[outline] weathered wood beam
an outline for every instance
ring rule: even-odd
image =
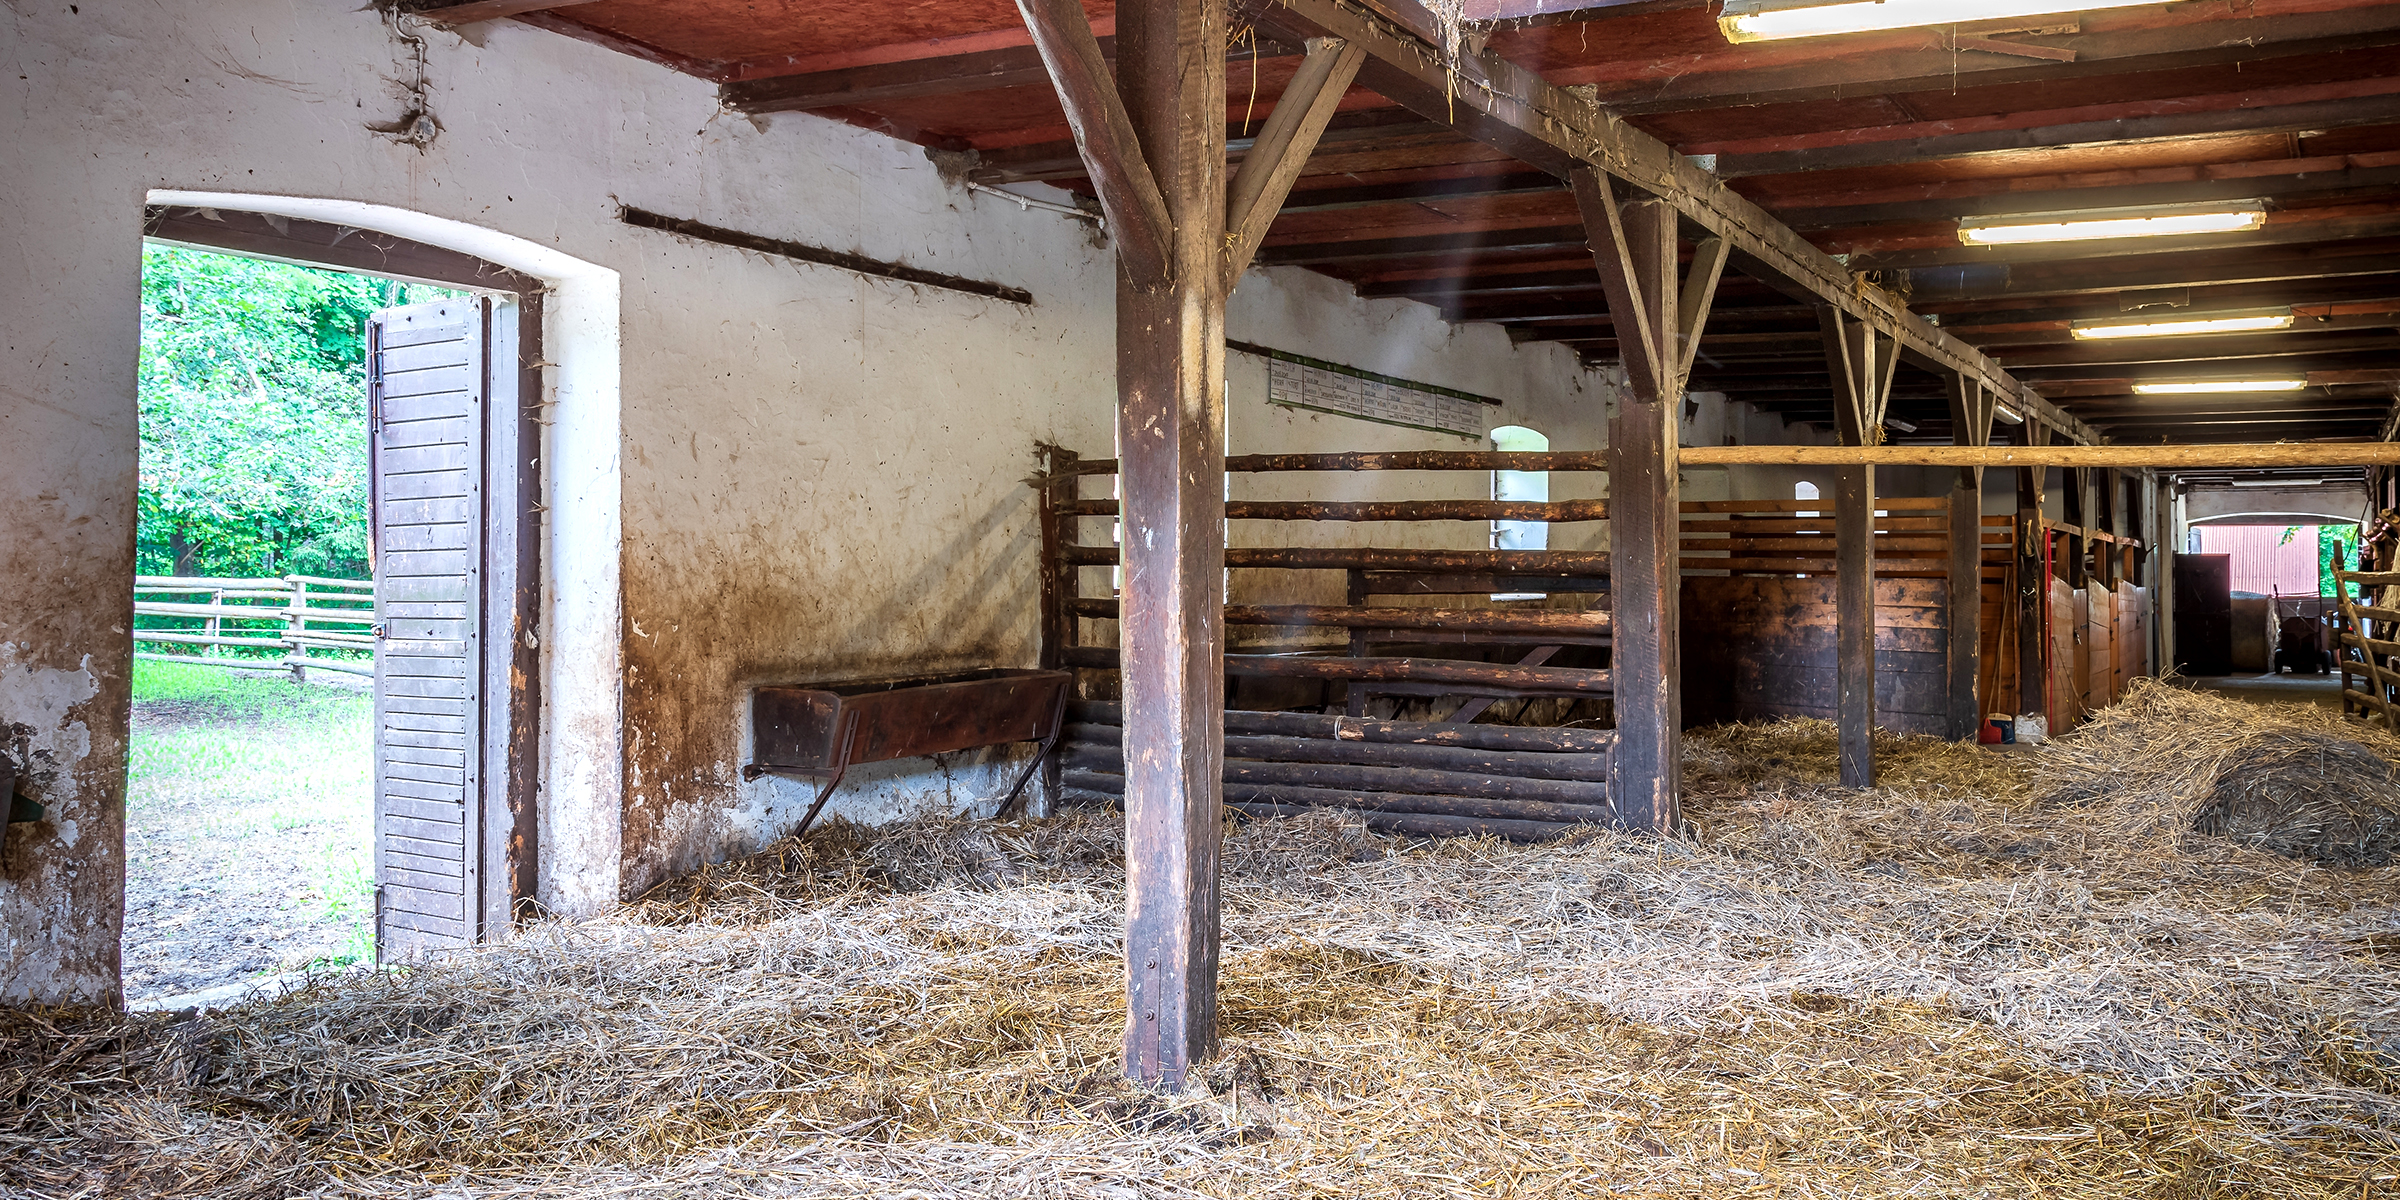
[[[1507,174],[1419,180],[1397,183],[1311,188],[1291,193],[1282,209],[1286,213],[1343,211],[1392,205],[1503,199],[1555,193],[1563,190],[1560,180],[1543,173],[1511,172]]]
[[[1226,291],[1231,292],[1247,269],[1365,58],[1364,50],[1329,38],[1310,41],[1305,59],[1268,118],[1250,152],[1244,156],[1230,186],[1227,205]]]
[[[2070,468],[2113,467],[2146,467],[2164,470],[2257,467],[2343,467],[2400,465],[2400,443],[2363,442],[2355,443],[2252,443],[2071,446],[2067,445],[1966,447],[1929,445],[1833,446],[1763,445],[1683,448],[1681,458],[1685,465],[1915,466],[1992,469],[2036,466]]]
[[[720,87],[721,102],[741,112],[757,114],[842,107],[865,107],[901,101],[1050,83],[1048,72],[1035,46],[1021,45],[837,67],[794,74],[751,74]],[[1272,58],[1294,55],[1298,50],[1267,41],[1255,48],[1255,57]],[[1115,50],[1113,35],[1096,36],[1103,57],[1113,62]],[[1254,57],[1254,48],[1245,42],[1228,56],[1246,61]],[[742,64],[755,70],[764,64]]]
[[[1964,467],[1957,472],[1950,495],[1947,631],[1948,707],[1947,735],[1954,740],[1975,736],[1984,721],[1979,693],[1982,601],[1982,470]],[[1948,382],[1952,440],[1954,445],[1976,447],[1989,445],[1993,411],[1991,398],[1978,381],[1953,376]]]
[[[1135,279],[1163,279],[1169,271],[1169,242],[1173,229],[1167,206],[1128,111],[1129,107],[1103,56],[1079,0],[1018,0],[1018,7],[1054,85],[1105,214],[1123,273]]]
[[[1623,355],[1627,386],[1610,425],[1612,596],[1618,635],[1612,650],[1619,745],[1612,762],[1611,793],[1627,826],[1669,835],[1680,827],[1681,704],[1678,419],[1683,393],[1677,217],[1674,208],[1654,199],[1621,205],[1609,176],[1580,163],[1569,173]]]
[[[1836,470],[1834,511],[1836,515],[1835,580],[1837,620],[1836,645],[1836,713],[1839,777],[1844,787],[1869,788],[1874,786],[1873,728],[1875,723],[1874,533],[1875,517],[1875,469],[1871,464],[1846,465]]]
[[[1647,73],[1626,74],[1623,64],[1556,67],[1551,73],[1562,85],[1595,84],[1599,103],[1628,114],[1795,103],[1923,91],[1954,92],[1962,85],[1985,87],[2058,79],[2089,78],[2096,69],[2112,74],[2146,73],[2295,56],[2355,53],[2400,43],[2400,12],[2387,5],[2364,4],[2329,10],[2305,0],[2263,0],[2244,9],[2235,35],[2222,11],[2198,8],[2160,28],[2156,19],[2110,18],[2097,30],[2027,39],[2075,50],[2077,63],[2032,63],[2017,57],[1957,50],[1938,27],[1897,32],[1876,46],[1861,46],[1859,38],[1814,39],[1766,50],[1756,45],[1723,47],[1695,62],[1687,56],[1662,57]]]
[[[415,9],[411,15],[435,24],[454,27],[458,25],[499,19],[547,10],[571,7],[595,2],[595,0],[467,0],[461,3],[443,4]]]
[[[2162,110],[2152,115],[2081,121],[2037,127],[1937,134],[1800,149],[1718,154],[1714,173],[1726,179],[1891,166],[1930,161],[1986,157],[1997,154],[2100,148],[2210,135],[2295,133],[2400,122],[2400,95],[2390,94],[2391,81],[2366,81],[2341,89],[2362,93],[2290,104],[2244,107],[2245,97],[2195,97],[2149,103]],[[2202,111],[2181,111],[2177,105],[2210,105]]]

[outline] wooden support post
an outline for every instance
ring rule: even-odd
[[[1123,519],[1121,623],[1126,765],[1128,1014],[1124,1047],[1126,1072],[1135,1080],[1173,1091],[1215,1050],[1223,743],[1225,164],[1225,0],[1122,0],[1117,7],[1115,79],[1111,79],[1077,0],[1020,0],[1019,6],[1064,105],[1118,245],[1119,474]]]
[[[1040,630],[1039,665],[1044,669],[1061,669],[1068,650],[1078,644],[1081,621],[1071,607],[1079,597],[1081,568],[1068,562],[1064,547],[1077,543],[1081,520],[1070,515],[1082,478],[1075,470],[1079,457],[1075,452],[1056,446],[1044,446],[1041,466],[1046,482],[1037,494],[1040,539]],[[1061,791],[1059,758],[1052,754],[1042,766],[1039,792],[1028,807],[1028,816],[1047,817],[1056,806]]]
[[[1223,231],[1225,200],[1224,0],[1125,0],[1117,8],[1117,78],[1140,149],[1161,191],[1169,219],[1165,276],[1120,275],[1118,308],[1119,436],[1124,512],[1123,683],[1126,718],[1129,1004],[1125,1068],[1134,1079],[1174,1091],[1216,1048],[1222,759],[1224,558]]]
[[[2018,505],[2014,533],[2019,685],[2016,707],[2017,715],[2042,714],[2048,720],[2048,622],[2049,570],[2045,551],[2049,535],[2043,524],[2048,467],[2034,466],[2018,468]],[[2049,430],[2030,420],[2022,426],[2021,435],[2029,447],[2047,443]]]
[[[1349,681],[1345,688],[1345,714],[1353,718],[1364,718],[1368,693],[1362,681]],[[1365,571],[1352,570],[1347,573],[1347,604],[1351,607],[1364,607],[1370,602]],[[1364,658],[1370,654],[1368,631],[1354,628],[1349,635],[1349,657]]]
[[[1982,471],[1977,468],[1958,469],[1949,498],[1947,735],[1954,740],[1975,737],[1983,724],[1980,695],[1982,591]],[[1988,444],[1992,414],[1992,396],[1979,379],[1959,374],[1948,379],[1954,444],[1974,446]]]
[[[1678,312],[1687,294],[1697,301],[1713,298],[1713,287],[1692,288],[1678,281],[1677,213],[1656,199],[1619,204],[1612,180],[1586,167],[1570,173],[1628,375],[1627,386],[1611,424],[1609,443],[1613,597],[1616,631],[1612,652],[1619,747],[1612,761],[1612,789],[1620,819],[1628,826],[1668,834],[1680,825],[1681,680],[1679,610],[1680,534],[1678,417],[1690,346],[1696,343],[1706,315]]]
[[[1862,788],[1874,786],[1872,735],[1875,719],[1875,615],[1874,594],[1875,468],[1869,464],[1836,468],[1837,725],[1839,734],[1841,783],[1845,786]],[[1871,328],[1828,306],[1818,309],[1833,385],[1838,432],[1845,444],[1867,446],[1882,442],[1882,425],[1898,348]]]

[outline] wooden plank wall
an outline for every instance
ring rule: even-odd
[[[1687,576],[1682,582],[1685,715],[1687,725],[1802,717],[1834,718],[1836,693],[1835,649],[1837,628],[1833,577],[1749,576]],[[1947,580],[1880,577],[1876,584],[1877,724],[1896,731],[1940,735],[1946,731]]]

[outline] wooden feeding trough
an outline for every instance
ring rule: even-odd
[[[1043,747],[1016,780],[999,811],[1009,812],[1059,734],[1071,674],[1060,670],[984,669],[963,672],[756,689],[753,705],[753,762],[744,768],[745,779],[772,774],[823,781],[822,788],[794,833],[805,833],[852,765],[939,754],[1023,741],[1040,741]]]

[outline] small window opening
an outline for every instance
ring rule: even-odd
[[[1492,495],[1495,500],[1545,502],[1549,500],[1549,473],[1501,470],[1492,472]],[[1492,523],[1491,544],[1497,550],[1548,550],[1548,523],[1543,521],[1499,520]],[[1528,427],[1505,426],[1493,430],[1490,435],[1494,448],[1501,452],[1548,452],[1550,445],[1546,436]],[[1545,599],[1545,593],[1494,593],[1493,600]]]

